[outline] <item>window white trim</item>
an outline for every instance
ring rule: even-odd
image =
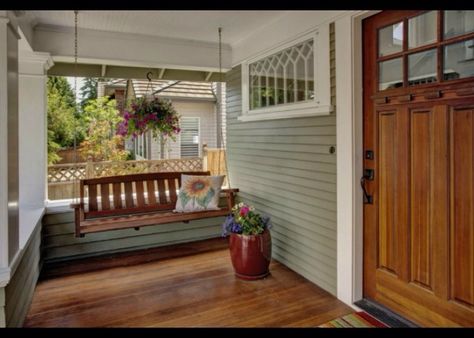
[[[144,160],[148,159],[149,156],[148,151],[148,131],[147,133],[136,136],[138,137],[134,139],[133,138],[135,156],[137,160]]]
[[[330,101],[331,97],[330,90],[330,55],[329,32],[329,23],[325,23],[314,30],[310,32],[258,55],[257,57],[250,58],[241,63],[242,114],[237,118],[242,121],[250,121],[289,118],[319,115],[327,115],[334,111]],[[251,110],[249,108],[249,65],[264,58],[296,45],[311,38],[313,39],[314,71],[314,96],[313,100],[284,104],[279,104],[274,106]]]

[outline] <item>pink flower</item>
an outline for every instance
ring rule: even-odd
[[[249,211],[250,211],[248,206],[243,206],[240,210],[240,216],[243,216],[247,215]]]

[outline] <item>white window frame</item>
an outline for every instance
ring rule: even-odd
[[[186,118],[193,118],[198,119],[198,156],[196,157],[201,157],[202,148],[201,143],[201,117],[199,116],[181,116],[181,119]],[[181,152],[181,141],[182,141],[181,137],[181,133],[179,133],[179,142],[178,146],[179,150],[179,157],[182,158],[183,158]],[[183,157],[186,158],[191,158],[189,157]]]
[[[300,117],[322,115],[328,115],[334,110],[331,104],[330,81],[330,57],[329,24],[327,23],[310,32],[279,45],[243,62],[241,67],[242,85],[241,83],[242,95],[242,114],[237,118],[242,121],[252,121]],[[313,40],[314,72],[314,98],[310,101],[304,101],[284,104],[280,104],[269,107],[249,110],[249,65],[264,58],[296,45],[312,38]]]
[[[135,156],[137,160],[147,160],[148,158],[148,149],[145,148],[148,147],[148,133],[143,134],[139,135],[133,140],[134,142],[134,148]],[[141,153],[139,153],[140,148],[141,149]]]

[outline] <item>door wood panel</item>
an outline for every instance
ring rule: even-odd
[[[366,182],[366,189],[373,198],[373,204],[364,204],[364,296],[375,300],[422,326],[474,326],[474,103],[473,78],[448,81],[439,80],[443,70],[437,67],[438,82],[408,87],[406,62],[403,67],[404,86],[378,92],[377,30],[397,22],[403,22],[406,28],[408,19],[422,11],[384,11],[363,21],[364,67],[364,150],[374,150],[374,159],[364,159],[364,169],[374,169],[374,179]],[[403,51],[398,54],[406,61],[410,53],[405,42]],[[436,48],[439,54],[444,46],[442,40]],[[442,55],[438,55],[437,61],[442,61]],[[438,16],[438,25],[443,21]],[[391,58],[384,56],[381,61]],[[438,40],[442,36],[438,30]],[[405,29],[403,36],[408,37]]]
[[[433,164],[432,157],[433,144],[432,125],[433,116],[431,110],[411,111],[411,206],[410,247],[411,275],[409,280],[431,290],[432,274],[431,268],[432,258],[432,246],[431,235],[432,227],[430,213],[432,206],[432,199],[431,182],[433,178],[431,170]]]
[[[378,267],[385,269],[397,276],[396,256],[397,254],[395,230],[396,231],[395,199],[396,175],[397,170],[396,166],[397,162],[395,157],[396,153],[395,146],[396,113],[391,112],[389,113],[383,113],[379,115],[379,142],[378,147],[385,155],[379,162],[380,181],[379,190],[379,208],[380,212],[378,230]]]
[[[452,297],[458,302],[460,302],[472,308],[474,304],[474,244],[474,230],[472,226],[474,219],[474,201],[473,194],[474,190],[473,169],[474,114],[472,108],[468,109],[454,109],[451,111],[452,149],[451,166],[453,174],[452,178],[452,209],[453,211],[451,221],[452,275],[451,273]]]

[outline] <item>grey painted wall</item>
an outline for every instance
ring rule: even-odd
[[[0,288],[0,327],[21,327],[25,319],[31,303],[36,284],[41,268],[40,252],[41,238],[41,221],[36,226],[29,240],[25,246],[24,251],[21,257],[21,260],[10,281],[5,288]]]
[[[327,116],[283,119],[253,122],[241,122],[237,118],[241,113],[241,69],[239,65],[227,73],[227,143],[228,159],[232,186],[240,189],[239,198],[254,205],[258,210],[271,216],[274,226],[272,233],[274,258],[331,293],[336,295],[336,154],[329,154],[329,147],[336,144],[336,113]],[[334,30],[331,24],[331,85],[332,101],[335,102],[334,61]]]

